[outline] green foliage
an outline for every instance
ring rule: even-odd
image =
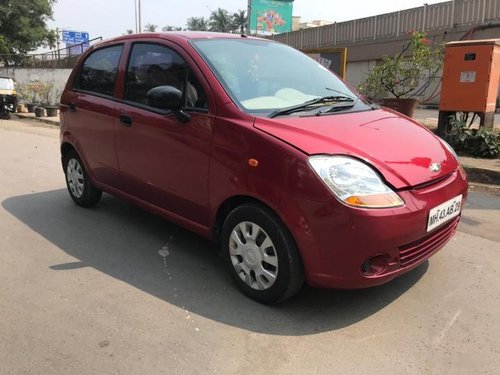
[[[245,11],[241,10],[231,15],[227,10],[220,8],[216,10],[211,12],[209,20],[209,30],[214,32],[235,33],[240,33],[244,34],[248,21],[247,16]]]
[[[187,20],[187,24],[186,25],[188,30],[193,31],[208,31],[210,26],[209,24],[209,20],[203,17],[192,17]]]
[[[173,26],[171,25],[167,25],[162,28],[162,31],[166,32],[171,31],[182,31],[182,27]]]
[[[21,102],[28,103],[35,103],[47,105],[53,105],[57,103],[59,99],[60,93],[56,88],[54,82],[43,82],[36,80],[38,81],[33,81],[23,84],[16,84],[16,90],[18,98]]]
[[[48,45],[53,47],[57,37],[55,31],[48,29],[46,24],[49,19],[52,19],[52,10],[55,0],[0,0],[0,54],[23,55],[40,47]],[[13,59],[3,58],[5,64],[9,64]]]
[[[247,29],[248,25],[248,18],[245,11],[243,10],[239,10],[239,11],[233,14],[232,17],[233,29],[235,32],[239,32],[240,34],[244,34]]]
[[[220,32],[227,33],[233,31],[232,19],[228,11],[219,7],[217,10],[211,12],[210,19],[210,31]]]
[[[464,120],[459,118],[451,120],[452,128],[450,132],[443,138],[453,147],[456,152],[461,154],[484,158],[497,158],[500,154],[500,141],[498,136],[491,130],[482,127],[478,129],[471,129]]]
[[[500,142],[498,136],[494,132],[483,127],[478,130],[475,135],[473,151],[474,156],[489,158],[495,158],[499,156],[500,152]]]
[[[156,31],[158,27],[158,25],[154,25],[154,24],[149,23],[144,26],[144,32],[156,32]]]
[[[442,46],[432,47],[430,41],[423,32],[412,31],[410,40],[404,46],[401,52],[391,57],[384,57],[382,63],[373,68],[364,82],[360,85],[359,90],[370,98],[374,98],[384,96],[387,92],[398,98],[412,96],[417,96],[422,93],[425,88],[437,78],[436,76],[443,64],[443,50]]]
[[[246,11],[240,10],[232,15],[225,9],[219,8],[216,10],[212,11],[209,18],[201,17],[191,17],[187,19],[186,26],[186,30],[193,31],[207,31],[231,33],[238,33],[245,34],[247,27],[248,17],[247,19]],[[181,31],[183,28],[171,26],[167,26],[162,29],[162,31]]]

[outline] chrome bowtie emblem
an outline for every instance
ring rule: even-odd
[[[439,163],[433,163],[429,166],[429,170],[432,172],[436,173],[440,171],[441,169],[441,164]]]

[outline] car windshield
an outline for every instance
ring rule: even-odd
[[[14,90],[14,83],[12,79],[8,78],[0,78],[0,90]]]
[[[357,101],[357,95],[335,75],[322,65],[300,52],[288,46],[270,41],[250,39],[199,39],[191,42],[209,65],[233,100],[243,109],[250,113],[266,115],[274,113],[278,110],[300,105],[324,97],[337,97],[341,100]],[[316,105],[327,105],[321,102]]]

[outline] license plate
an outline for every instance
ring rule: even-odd
[[[427,228],[427,232],[428,232],[447,222],[460,214],[462,199],[462,195],[459,195],[431,209],[429,213]]]

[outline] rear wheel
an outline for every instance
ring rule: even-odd
[[[237,285],[244,294],[262,303],[273,303],[282,301],[292,296],[302,287],[304,280],[303,266],[294,240],[288,230],[274,212],[263,206],[246,204],[235,209],[227,217],[223,227],[222,238],[223,254],[230,273]]]
[[[64,155],[63,163],[68,191],[71,197],[76,204],[83,207],[89,207],[98,203],[101,197],[102,192],[91,184],[89,177],[81,160],[75,151],[71,150]]]

